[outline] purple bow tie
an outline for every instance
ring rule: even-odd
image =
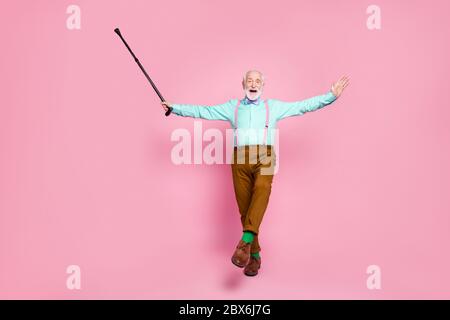
[[[249,97],[245,97],[245,103],[247,104],[251,104],[258,105],[260,101],[260,98],[259,98],[255,100],[251,100],[247,98]]]

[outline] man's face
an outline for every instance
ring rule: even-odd
[[[245,91],[245,93],[248,99],[253,100],[255,100],[259,98],[262,93],[264,85],[260,72],[253,71],[247,73],[245,82],[243,82],[243,87]]]

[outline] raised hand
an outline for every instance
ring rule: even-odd
[[[345,88],[346,88],[349,83],[349,78],[346,76],[344,76],[339,79],[339,80],[332,84],[331,90],[336,97],[339,97],[342,93],[344,89]]]

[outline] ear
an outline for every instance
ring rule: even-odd
[[[245,91],[245,83],[243,79],[242,84],[242,86]]]

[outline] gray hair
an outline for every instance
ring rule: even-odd
[[[265,78],[262,72],[261,72],[257,70],[250,70],[246,72],[243,77],[243,81],[245,84],[247,76],[247,75],[252,72],[256,72],[260,74],[262,82],[263,83],[265,82]]]

